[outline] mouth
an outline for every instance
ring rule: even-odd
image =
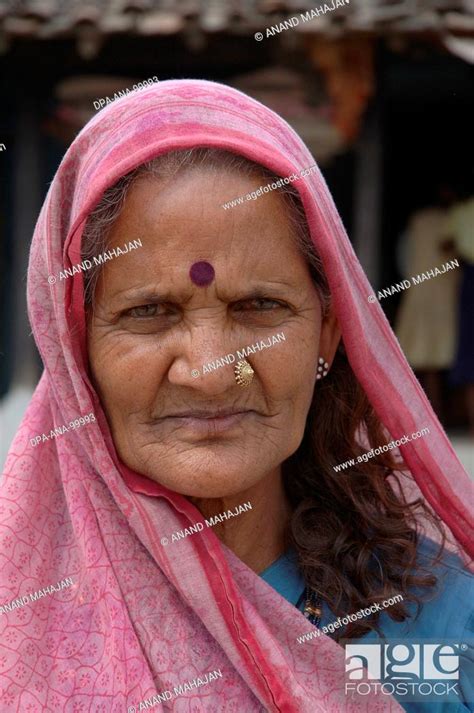
[[[188,411],[178,412],[174,414],[169,414],[166,418],[191,418],[214,419],[222,418],[243,413],[249,413],[253,410],[249,409],[236,408],[236,409],[194,409]]]
[[[170,421],[180,428],[200,434],[210,436],[225,432],[234,428],[250,417],[254,416],[256,412],[252,410],[243,410],[230,409],[226,410],[215,410],[211,411],[195,410],[180,413],[168,416],[163,420]]]

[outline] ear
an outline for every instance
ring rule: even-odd
[[[326,312],[322,320],[321,327],[319,350],[319,355],[328,363],[330,369],[336,351],[341,339],[341,331],[332,304]]]

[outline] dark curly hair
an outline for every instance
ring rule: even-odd
[[[366,452],[357,438],[363,428],[370,448],[376,448],[387,441],[386,432],[354,375],[342,347],[338,351],[328,375],[315,390],[302,443],[296,453],[285,462],[283,469],[285,491],[293,510],[288,529],[288,543],[297,553],[299,566],[307,584],[325,600],[334,614],[341,617],[399,594],[404,600],[393,604],[384,611],[395,621],[402,621],[408,617],[407,605],[410,601],[420,605],[422,600],[421,590],[428,590],[436,585],[437,578],[417,561],[417,549],[423,521],[428,522],[439,532],[441,539],[440,549],[431,565],[441,557],[446,537],[441,522],[420,497],[409,501],[404,493],[402,479],[412,479],[400,461],[396,462],[390,452],[384,453],[371,460],[338,472],[333,468],[338,463],[354,459]],[[375,613],[335,631],[334,639],[360,637],[371,629],[378,629],[380,613]]]
[[[362,455],[367,449],[361,446],[361,433],[370,448],[376,448],[387,441],[387,434],[353,373],[342,343],[338,349],[328,376],[319,382],[309,411],[304,436],[299,448],[283,465],[283,482],[292,511],[287,531],[287,544],[296,551],[299,567],[308,586],[320,595],[336,616],[344,616],[398,594],[403,595],[403,600],[390,606],[385,612],[394,620],[401,621],[408,617],[407,603],[421,604],[423,593],[436,586],[436,577],[416,560],[423,521],[430,523],[441,536],[440,548],[431,565],[442,555],[446,536],[441,522],[421,497],[410,502],[405,495],[401,479],[413,479],[403,464],[387,452],[359,465],[352,465],[337,473],[334,466]],[[89,259],[106,248],[109,230],[118,216],[130,186],[140,176],[151,176],[167,181],[180,171],[197,169],[235,171],[249,175],[260,175],[263,181],[274,182],[280,178],[265,168],[240,156],[215,148],[197,148],[170,152],[136,168],[107,190],[87,221],[82,240],[82,259]],[[277,190],[287,205],[296,240],[307,260],[324,312],[329,308],[331,298],[326,278],[310,236],[303,207],[295,186],[289,185]],[[380,613],[375,613],[335,631],[334,639],[359,637],[371,629],[378,629]],[[92,307],[98,272],[93,269],[85,274],[85,307]]]

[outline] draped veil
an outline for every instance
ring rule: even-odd
[[[159,539],[200,519],[200,514],[185,498],[124,467],[118,460],[101,405],[88,377],[81,275],[49,285],[48,277],[81,262],[80,242],[85,221],[106,188],[144,161],[171,150],[199,146],[219,147],[243,155],[286,177],[316,163],[302,141],[282,119],[267,108],[232,88],[201,80],[169,80],[112,102],[88,123],[69,148],[50,187],[34,232],[28,274],[29,317],[45,370],[10,449],[0,487],[0,605],[71,577],[73,585],[0,615],[0,698],[2,711],[139,711],[139,702],[219,668],[222,678],[154,705],[154,710],[247,712],[267,710],[287,712],[401,710],[393,699],[354,701],[343,696],[344,649],[325,636],[301,646],[295,638],[309,629],[305,618],[222,545],[210,528],[165,548]],[[348,239],[324,180],[318,170],[295,184],[301,196],[311,232],[327,276],[350,364],[385,427],[394,439],[428,426],[431,433],[400,448],[421,492],[448,527],[462,554],[473,554],[472,526],[468,508],[470,482],[411,370],[378,303],[366,300],[372,291]],[[96,422],[33,446],[29,439],[93,412]]]

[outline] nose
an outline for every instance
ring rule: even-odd
[[[238,361],[237,350],[242,348],[242,340],[230,335],[227,331],[209,325],[194,327],[191,333],[185,336],[176,350],[176,356],[169,369],[168,378],[171,384],[189,387],[209,396],[220,394],[233,387],[237,387],[234,370]]]

